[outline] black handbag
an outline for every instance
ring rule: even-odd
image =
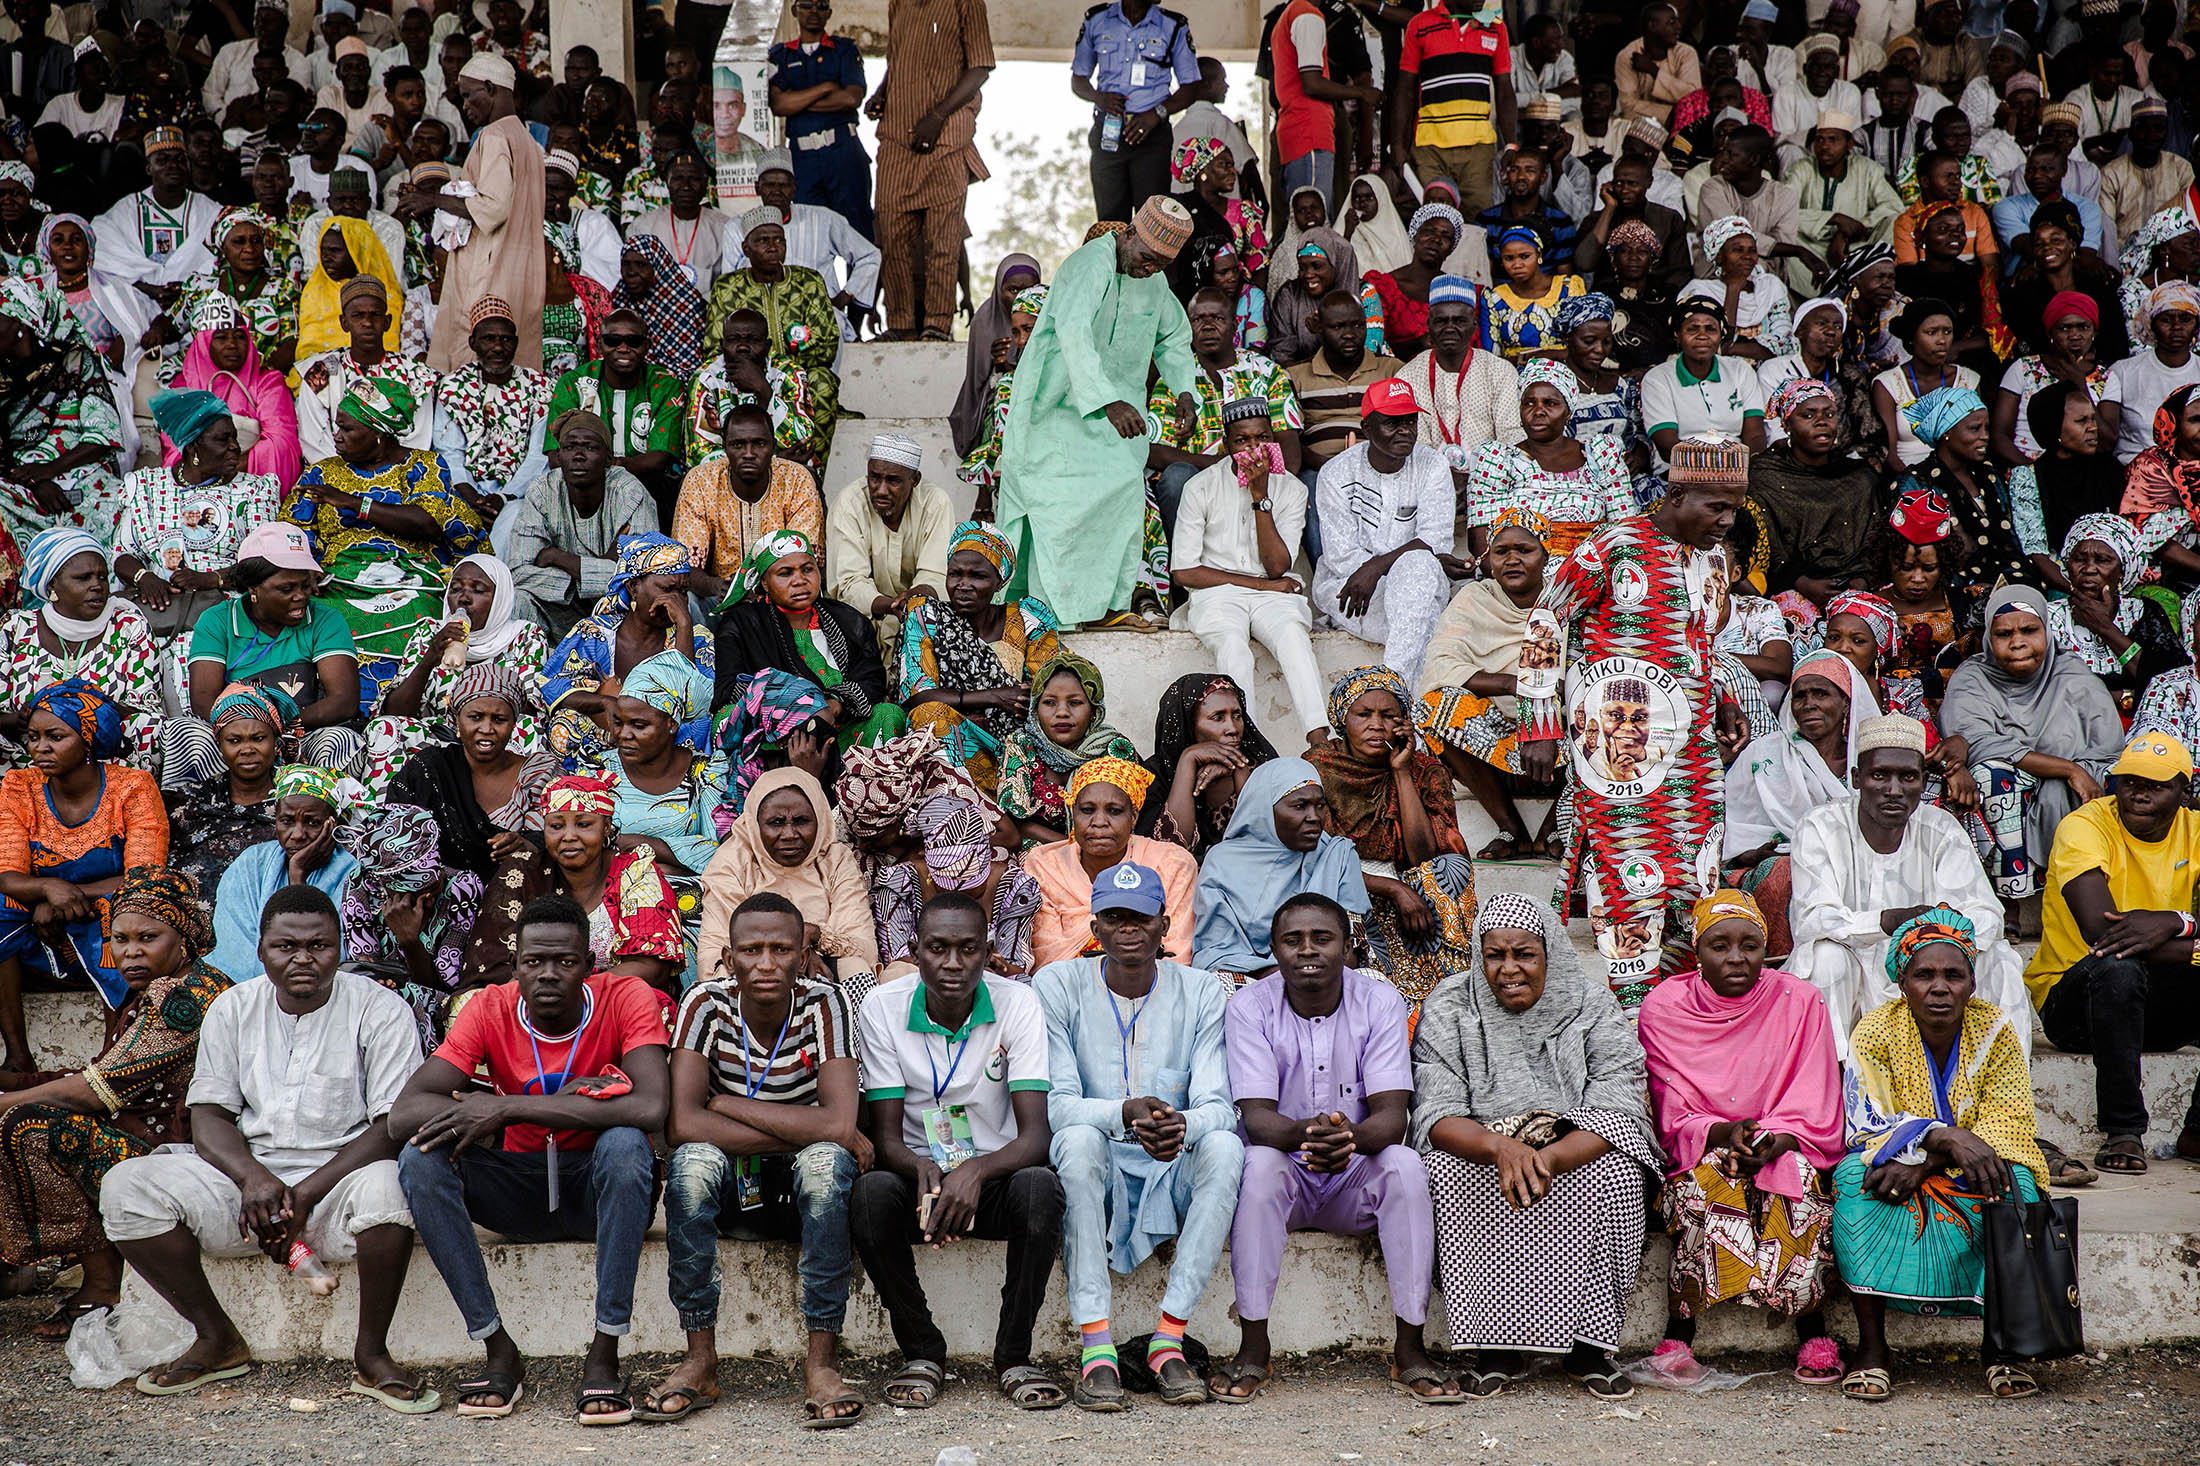
[[[2029,1201],[1988,1201],[1981,1209],[1985,1263],[1983,1354],[1987,1362],[2054,1360],[2083,1353],[2082,1314],[2077,1276],[2078,1201],[2073,1197]]]

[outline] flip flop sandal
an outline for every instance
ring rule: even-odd
[[[1217,1389],[1209,1382],[1210,1396],[1217,1403],[1233,1405],[1246,1405],[1258,1398],[1262,1391],[1272,1381],[1273,1373],[1270,1368],[1233,1362],[1212,1370],[1213,1376],[1223,1381],[1224,1388]],[[1249,1380],[1253,1387],[1249,1393],[1240,1395],[1229,1392]]]
[[[1798,1348],[1793,1376],[1796,1381],[1808,1385],[1822,1385],[1835,1383],[1842,1377],[1843,1361],[1838,1344],[1829,1336],[1822,1336],[1803,1342]]]
[[[2011,1400],[2032,1397],[2042,1392],[2035,1378],[2022,1368],[2006,1364],[1992,1364],[1986,1368],[1986,1381],[1990,1394],[1997,1399]]]
[[[575,1413],[577,1422],[584,1426],[607,1427],[630,1423],[635,1417],[631,1395],[622,1386],[583,1386],[575,1394]],[[586,1406],[597,1403],[611,1403],[615,1408],[608,1411],[588,1412]]]
[[[32,1338],[49,1342],[66,1342],[77,1321],[91,1313],[114,1305],[64,1301],[32,1328]]]
[[[1444,1374],[1432,1365],[1416,1365],[1401,1372],[1393,1365],[1389,1381],[1391,1391],[1409,1398],[1418,1406],[1447,1406],[1464,1404],[1468,1398],[1465,1393],[1457,1391],[1448,1393],[1430,1394],[1415,1390],[1415,1384],[1427,1383],[1439,1386],[1456,1386],[1458,1382],[1455,1377]]]
[[[525,1394],[525,1385],[512,1373],[491,1370],[474,1379],[460,1382],[454,1386],[455,1412],[457,1416],[501,1419],[510,1416]],[[498,1395],[504,1403],[493,1406],[467,1403],[469,1396]]]
[[[944,1368],[939,1362],[928,1360],[914,1360],[906,1362],[901,1370],[882,1387],[881,1398],[889,1406],[899,1409],[930,1409],[937,1403],[944,1380]],[[896,1398],[896,1391],[906,1392],[904,1398]]]
[[[999,1379],[999,1391],[1020,1409],[1031,1411],[1054,1410],[1069,1402],[1069,1396],[1056,1381],[1043,1370],[1033,1365],[1025,1364],[1011,1367],[1001,1372]]]
[[[2135,1176],[2147,1174],[2149,1167],[2142,1137],[2127,1135],[2109,1136],[2094,1158],[2093,1165],[2098,1172],[2109,1174]]]
[[[1883,1403],[1890,1399],[1893,1392],[1890,1372],[1886,1368],[1870,1367],[1852,1370],[1842,1380],[1840,1385],[1841,1393],[1846,1397],[1868,1403]]]
[[[1520,863],[1535,859],[1533,840],[1525,841],[1509,833],[1501,832],[1473,856],[1475,862],[1501,864]]]
[[[156,1397],[172,1396],[191,1392],[213,1383],[243,1376],[252,1369],[253,1363],[249,1360],[235,1365],[203,1370],[182,1383],[166,1385],[155,1383],[155,1376],[175,1366],[161,1366],[138,1375],[135,1382],[136,1389],[143,1394]]]
[[[804,1400],[805,1417],[800,1423],[802,1429],[814,1431],[828,1430],[852,1427],[859,1423],[864,1413],[864,1401],[856,1393],[845,1390],[840,1394],[824,1401]],[[835,1406],[854,1405],[854,1411],[838,1415],[829,1415],[822,1413]]]
[[[400,1379],[391,1379],[375,1383],[356,1375],[348,1387],[348,1392],[369,1398],[400,1414],[421,1415],[437,1412],[442,1404],[441,1393],[426,1387],[424,1381],[417,1383]],[[409,1389],[410,1395],[395,1392]]]
[[[670,1387],[669,1383],[660,1385],[634,1407],[633,1418],[648,1423],[672,1423],[719,1403],[720,1393],[716,1386]],[[662,1402],[669,1398],[680,1398],[683,1403],[676,1409],[666,1410]]]
[[[1478,1400],[1493,1398],[1501,1394],[1510,1381],[1512,1376],[1498,1371],[1478,1371],[1469,1369],[1461,1375],[1460,1381],[1465,1397]]]
[[[1115,1413],[1128,1409],[1127,1393],[1121,1382],[1120,1368],[1101,1362],[1080,1373],[1072,1388],[1072,1401],[1079,1409],[1095,1413]],[[1097,1376],[1107,1375],[1113,1380],[1094,1383]]]
[[[1620,1400],[1631,1397],[1634,1393],[1634,1384],[1608,1362],[1601,1367],[1580,1373],[1568,1372],[1594,1396],[1601,1399]]]
[[[2077,1158],[2061,1150],[2051,1142],[2041,1141],[2041,1148],[2048,1167],[2050,1185],[2067,1189],[2083,1187],[2094,1183],[2098,1178],[2098,1171]]]

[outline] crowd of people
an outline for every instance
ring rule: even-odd
[[[1294,1229],[1378,1237],[1396,1323],[1392,1385],[1421,1405],[1491,1398],[1543,1357],[1605,1399],[1633,1390],[1615,1355],[1653,1211],[1675,1238],[1665,1335],[1639,1374],[1687,1385],[1702,1310],[1732,1300],[1794,1321],[1796,1379],[1876,1402],[1894,1391],[1886,1312],[1978,1313],[1983,1204],[2149,1169],[2141,1055],[2193,1042],[2200,632],[2200,195],[2185,164],[2183,44],[2169,0],[1708,7],[1281,5],[1262,41],[1276,117],[1265,156],[1234,125],[1183,16],[1132,0],[1095,7],[1076,40],[1072,91],[1092,105],[1093,230],[1054,272],[1010,254],[972,311],[949,463],[893,431],[835,470],[839,350],[882,292],[888,338],[949,336],[989,43],[979,0],[894,16],[876,90],[822,0],[795,0],[769,66],[790,149],[715,130],[737,101],[708,71],[726,6],[643,16],[646,154],[630,88],[573,45],[554,85],[541,7],[261,6],[69,38],[41,0],[15,0],[0,186],[0,598],[0,1258],[17,1293],[82,1270],[37,1335],[58,1341],[138,1272],[196,1334],[136,1388],[177,1395],[248,1371],[252,1330],[223,1311],[201,1258],[265,1254],[320,1291],[356,1262],[355,1390],[398,1412],[507,1416],[529,1390],[475,1233],[593,1244],[595,1331],[572,1412],[582,1426],[677,1420],[717,1403],[721,1237],[799,1243],[806,1427],[854,1426],[867,1408],[836,1365],[856,1259],[887,1310],[901,1358],[878,1398],[928,1408],[948,1378],[915,1244],[1007,1240],[993,1372],[1017,1408],[1251,1401],[1274,1375],[1268,1323]],[[386,1335],[417,1239],[485,1359],[446,1393],[391,1356]],[[640,1253],[660,1200],[683,1359],[646,1391],[621,1380]],[[2034,1033],[2094,1062],[2100,1146],[2089,1162],[2036,1134]],[[1149,710],[1114,700],[1090,652],[1173,624],[1202,648]],[[22,996],[36,986],[94,994],[107,1017],[99,1052],[40,1069]],[[1228,1246],[1239,1343],[1202,1371],[1184,1333]],[[1152,1328],[1116,1343],[1111,1284],[1171,1244]],[[1549,899],[1476,889],[1476,864],[1557,862]],[[1280,670],[1292,726],[1261,728],[1255,640]],[[1358,636],[1365,665],[1325,678],[1314,628]],[[1034,1337],[1058,1259],[1076,1338]],[[1986,1359],[1994,1397],[2038,1392],[2023,1360]],[[1854,1347],[1827,1332],[1833,1291],[1854,1302]],[[1470,855],[1460,788],[1496,830]],[[2200,1161],[2200,1092],[2173,1148]],[[1439,1282],[1450,1360],[1424,1345]],[[855,112],[878,119],[875,189]]]

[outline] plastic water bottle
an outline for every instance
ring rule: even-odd
[[[305,1285],[315,1297],[327,1297],[338,1287],[338,1276],[327,1269],[303,1241],[293,1243],[287,1257],[287,1266],[293,1276]]]
[[[977,1455],[973,1449],[964,1445],[952,1445],[939,1451],[933,1466],[977,1466]]]
[[[1103,114],[1100,145],[1103,151],[1112,153],[1119,150],[1124,124],[1122,116],[1115,114]],[[966,1463],[944,1463],[944,1466],[966,1466]]]

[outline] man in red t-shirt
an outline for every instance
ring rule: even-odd
[[[1296,188],[1311,185],[1321,190],[1332,213],[1335,209],[1335,107],[1341,103],[1359,101],[1365,124],[1371,128],[1384,100],[1380,89],[1355,85],[1331,78],[1327,58],[1327,17],[1314,0],[1290,0],[1274,23],[1269,41],[1277,106],[1276,141],[1281,167],[1279,199],[1287,201]]]
[[[1495,167],[1500,143],[1518,141],[1511,49],[1500,6],[1481,0],[1444,0],[1444,4],[1419,12],[1406,26],[1398,66],[1401,93],[1392,128],[1393,157],[1409,157],[1424,189],[1434,177],[1450,178],[1459,190],[1461,208],[1469,219],[1495,201]]]
[[[585,1361],[577,1410],[591,1424],[616,1424],[632,1418],[632,1403],[619,1384],[618,1339],[628,1333],[640,1249],[653,1212],[655,1163],[649,1135],[663,1127],[669,1106],[668,1036],[658,993],[638,977],[593,972],[587,916],[570,899],[555,895],[530,902],[517,920],[515,982],[483,988],[455,1015],[444,1043],[413,1076],[390,1113],[389,1128],[404,1144],[399,1172],[419,1237],[452,1293],[472,1338],[486,1343],[487,1363],[482,1376],[456,1385],[459,1415],[507,1415],[523,1393],[524,1362],[497,1312],[474,1228],[478,1225],[521,1241],[594,1241],[596,1254],[596,1332]],[[485,1064],[492,1092],[472,1090],[472,1076]]]

